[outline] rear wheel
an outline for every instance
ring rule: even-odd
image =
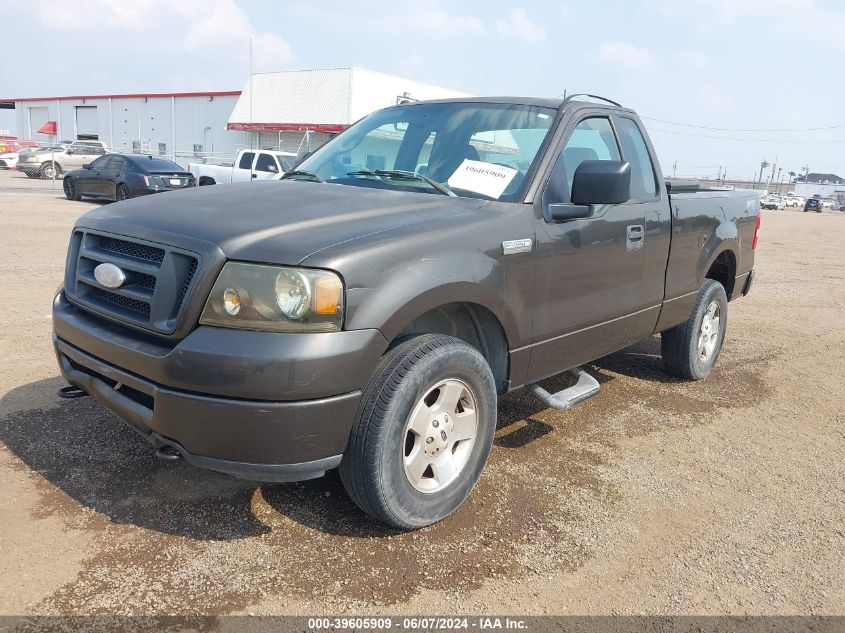
[[[125,184],[118,184],[116,191],[116,200],[121,201],[126,200],[131,198],[131,193],[128,188]]]
[[[65,195],[68,200],[77,201],[81,198],[76,184],[71,177],[65,177],[63,183],[63,187]]]
[[[397,528],[416,529],[439,521],[456,509],[468,495],[477,481],[491,448],[496,422],[496,391],[494,378],[487,362],[477,350],[461,340],[443,335],[423,335],[407,340],[386,353],[377,367],[362,397],[361,407],[340,467],[343,484],[353,501],[367,514]]]
[[[663,332],[661,336],[661,352],[665,370],[672,375],[692,380],[699,380],[707,377],[711,372],[721,351],[726,329],[728,304],[724,287],[717,281],[707,279],[701,287],[692,313],[687,321]]]

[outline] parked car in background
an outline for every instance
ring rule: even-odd
[[[188,164],[188,170],[194,175],[199,186],[254,180],[268,180],[279,179],[286,172],[291,170],[295,164],[296,154],[289,152],[266,150],[254,150],[244,149],[238,151],[231,166],[194,163]]]
[[[779,209],[784,209],[785,203],[783,199],[777,196],[773,195],[768,195],[761,199],[760,204],[761,208],[766,209],[778,210]]]
[[[820,213],[822,212],[822,204],[820,199],[816,198],[810,198],[806,200],[804,207],[804,212],[813,211]]]
[[[829,199],[824,199],[820,202],[822,202],[822,208],[826,208],[833,209],[834,207],[834,201]]]
[[[7,152],[0,155],[0,169],[11,169],[15,167],[19,159],[17,152]]]
[[[108,152],[108,148],[105,143],[98,141],[74,141],[64,146],[40,148],[19,159],[17,169],[32,178],[49,178],[58,177],[65,172],[83,167],[82,165],[90,163]]]
[[[143,195],[195,186],[194,177],[175,162],[155,156],[108,154],[98,158],[80,169],[68,172],[63,179],[64,193],[69,200],[79,200],[82,196],[114,200],[123,200]]]
[[[784,203],[786,207],[792,207],[794,208],[803,207],[805,200],[802,196],[786,195],[788,196],[784,199]]]

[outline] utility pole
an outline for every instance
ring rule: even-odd
[[[673,164],[673,180],[676,176],[676,172],[678,164],[676,159]]]
[[[762,174],[765,167],[769,166],[770,162],[769,164],[766,160],[763,160],[760,165],[760,169],[759,176],[757,184],[757,186],[762,186]]]

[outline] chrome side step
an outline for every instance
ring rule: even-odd
[[[563,410],[567,410],[597,394],[600,390],[600,385],[597,380],[583,369],[578,367],[568,371],[577,378],[576,384],[553,394],[541,387],[536,382],[527,386],[528,391],[544,404],[549,407]]]

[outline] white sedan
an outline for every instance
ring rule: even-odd
[[[805,200],[804,198],[797,196],[788,196],[784,202],[786,207],[792,207],[796,208],[804,206]]]
[[[14,168],[17,164],[19,159],[17,152],[9,152],[0,154],[0,169],[10,169]]]
[[[779,197],[770,195],[765,197],[761,199],[760,204],[761,208],[765,209],[780,210],[785,208],[784,200]]]

